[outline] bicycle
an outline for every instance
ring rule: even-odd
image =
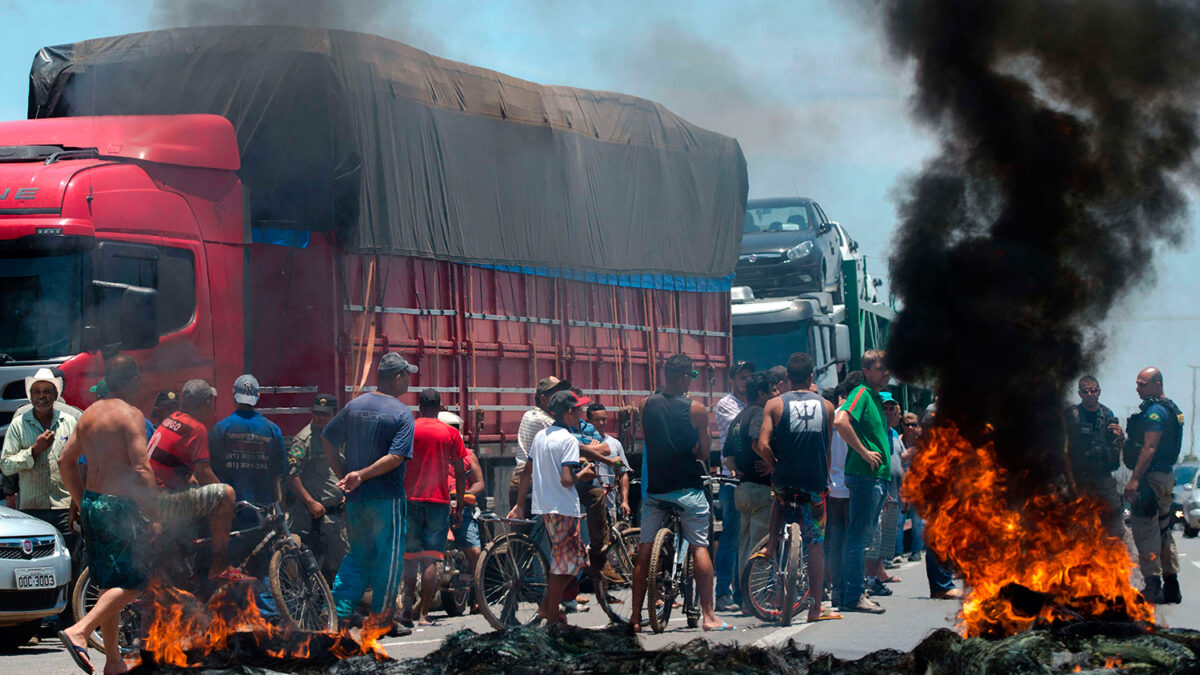
[[[646,606],[655,610],[647,612],[649,625],[655,633],[661,633],[666,629],[677,596],[682,596],[682,607],[689,628],[695,628],[700,624],[701,612],[699,601],[699,591],[694,578],[694,552],[682,536],[680,513],[680,508],[668,505],[666,520],[655,536],[652,546],[648,573]],[[738,480],[719,476],[706,476],[703,480],[706,496],[710,505],[709,533],[713,532],[712,491],[724,484],[738,484]]]
[[[632,584],[640,541],[640,528],[628,527],[621,527],[626,521],[615,517],[610,511],[608,523],[610,544],[606,552],[607,561],[612,568],[622,579],[622,583],[616,583],[603,576],[598,577],[596,588],[596,596],[599,605],[613,623],[620,624],[629,624],[633,598]],[[606,496],[614,489],[615,483],[605,484]],[[630,482],[631,488],[640,483],[636,479]]]
[[[335,632],[339,626],[331,591],[312,552],[289,532],[283,510],[275,503],[262,508],[246,502],[238,502],[234,509],[250,513],[257,520],[251,527],[230,532],[230,552],[249,549],[248,553],[230,561],[236,567],[244,567],[264,552],[269,552],[268,581],[277,611],[284,625],[293,630]],[[154,576],[175,587],[187,589],[198,595],[207,590],[208,581],[205,572],[211,539],[206,537],[188,540],[164,539],[154,543],[163,553],[153,558],[159,565]],[[120,641],[122,654],[133,655],[142,634],[141,600],[137,600],[123,611],[120,620]],[[73,589],[72,608],[77,622],[94,606],[102,590],[90,582],[90,569],[85,567]],[[103,642],[98,629],[88,636],[88,644],[103,654]]]
[[[744,566],[741,581],[744,599],[748,602],[751,611],[759,620],[778,623],[782,626],[789,626],[793,616],[806,609],[812,601],[808,594],[807,557],[799,525],[785,520],[784,527],[777,544],[775,555],[770,558],[760,553],[768,547],[769,535],[759,540],[753,549],[753,553]],[[785,613],[781,608],[790,606],[793,610]]]
[[[480,556],[474,571],[474,588],[480,611],[491,626],[499,631],[514,626],[534,624],[538,619],[538,611],[547,589],[550,567],[545,550],[549,549],[549,541],[540,517],[535,516],[531,519],[517,519],[503,518],[490,511],[478,516],[481,529],[486,528],[492,536]],[[492,530],[502,526],[508,531],[497,533]]]

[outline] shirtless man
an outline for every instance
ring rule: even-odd
[[[96,402],[83,413],[59,460],[64,482],[73,502],[80,510],[90,572],[98,587],[105,589],[94,606],[82,620],[57,634],[77,665],[85,672],[92,673],[93,669],[86,646],[86,636],[100,626],[106,655],[105,675],[127,672],[118,641],[119,612],[138,597],[147,580],[147,573],[135,562],[135,552],[147,527],[144,515],[157,522],[156,481],[148,459],[144,416],[139,410],[119,398],[110,398]],[[139,377],[136,363],[131,359],[112,359],[104,374],[109,387],[124,391],[133,390]],[[85,456],[89,467],[85,486],[74,468],[81,455]]]

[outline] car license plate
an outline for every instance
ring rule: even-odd
[[[48,567],[41,568],[24,568],[15,570],[15,582],[16,588],[20,590],[31,589],[52,588],[56,587],[56,581],[54,570]]]

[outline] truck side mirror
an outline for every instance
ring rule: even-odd
[[[831,224],[828,222],[822,222],[818,228],[818,234],[823,235],[827,233],[831,230]]]
[[[122,293],[120,304],[120,348],[127,351],[151,348],[158,344],[158,323],[157,290],[129,285]]]

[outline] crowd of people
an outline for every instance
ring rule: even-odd
[[[313,401],[310,423],[286,442],[280,428],[257,411],[259,384],[252,374],[241,375],[233,386],[234,413],[216,420],[217,390],[201,379],[157,396],[149,418],[131,404],[140,390],[138,364],[126,354],[107,359],[100,400],[82,411],[62,401],[63,375],[43,368],[25,382],[31,405],[17,412],[4,440],[0,463],[9,504],[58,527],[73,555],[75,575],[85,558],[101,595],[89,613],[72,626],[61,620],[59,636],[83,669],[90,669],[85,636],[101,628],[108,654],[115,655],[118,612],[138,596],[152,572],[139,549],[149,533],[172,532],[206,520],[211,534],[211,581],[263,583],[264,569],[231,565],[228,549],[238,501],[283,509],[291,530],[315,553],[331,583],[338,619],[345,627],[363,619],[358,607],[371,588],[369,615],[402,636],[416,623],[429,624],[437,564],[453,541],[473,567],[482,550],[474,505],[486,492],[480,462],[463,442],[460,419],[446,411],[435,388],[419,392],[417,418],[401,400],[418,368],[398,354],[388,352],[377,364],[378,385],[340,408],[336,395],[318,394]],[[642,436],[640,542],[634,571],[631,625],[640,629],[654,536],[671,512],[678,514],[682,535],[692,547],[703,631],[734,628],[714,612],[735,610],[747,599],[739,587],[743,569],[754,557],[773,557],[784,523],[796,522],[805,544],[810,585],[809,621],[840,619],[845,612],[880,614],[899,562],[922,560],[921,517],[902,498],[901,485],[937,409],[906,413],[888,389],[891,379],[883,351],[872,350],[836,388],[821,392],[814,384],[814,363],[806,353],[793,354],[786,365],[759,371],[743,361],[730,368],[731,392],[715,406],[719,447],[713,452],[708,408],[687,394],[698,373],[686,354],[667,358],[661,388],[638,405]],[[550,542],[550,579],[538,616],[557,624],[586,600],[579,593],[580,577],[624,581],[607,561],[612,519],[630,516],[631,469],[622,444],[607,432],[610,411],[564,380],[549,376],[537,383],[533,406],[520,421],[516,466],[509,488],[512,518],[540,515]],[[1173,469],[1181,446],[1183,414],[1163,393],[1162,373],[1149,367],[1136,377],[1142,406],[1124,427],[1099,400],[1099,382],[1090,375],[1079,380],[1080,403],[1066,411],[1070,469],[1075,486],[1104,505],[1101,519],[1109,534],[1133,542],[1150,603],[1180,603],[1177,557],[1169,526]],[[924,554],[931,598],[961,598],[951,571],[932,551]],[[704,478],[713,469],[739,480],[719,492],[723,529],[719,543],[711,540],[711,502]],[[1131,475],[1120,494],[1113,473],[1123,460]],[[1132,537],[1126,532],[1123,503],[1130,504]],[[107,673],[125,667],[110,655]]]

